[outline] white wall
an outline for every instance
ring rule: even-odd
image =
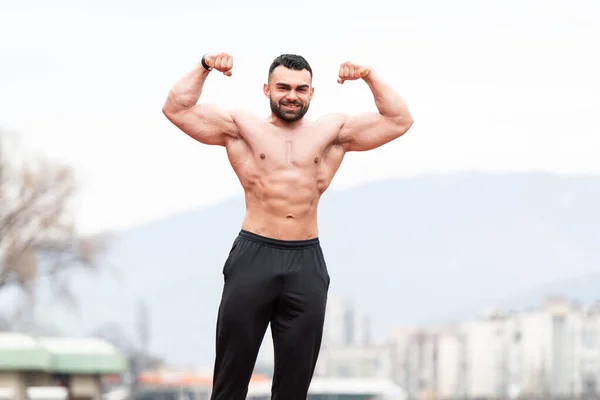
[[[438,348],[437,361],[437,389],[438,397],[442,399],[446,399],[463,397],[466,393],[466,346],[463,332],[459,329],[449,329],[439,335],[437,344]]]

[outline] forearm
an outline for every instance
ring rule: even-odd
[[[201,95],[204,83],[209,74],[209,72],[199,63],[195,68],[183,76],[174,84],[169,93],[167,101],[173,107],[188,109],[196,105]]]
[[[376,106],[380,114],[385,117],[392,119],[412,120],[412,117],[408,108],[403,98],[372,69],[367,76],[363,78],[369,87],[373,95]]]

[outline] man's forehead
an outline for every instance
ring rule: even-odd
[[[305,70],[293,70],[285,68],[281,68],[281,66],[273,71],[271,78],[271,82],[274,84],[291,86],[295,87],[302,86],[310,86],[311,82],[311,76],[309,71]]]
[[[273,83],[277,86],[286,87],[292,87],[297,89],[304,88],[308,88],[310,87],[310,83],[302,81],[298,83],[282,80],[280,80]]]

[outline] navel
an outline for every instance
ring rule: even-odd
[[[316,157],[314,159],[314,163],[318,163],[319,159],[320,158]]]
[[[260,156],[260,158],[264,160],[266,157],[264,153],[261,153]]]

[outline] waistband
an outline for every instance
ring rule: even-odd
[[[315,238],[304,240],[284,240],[267,237],[256,234],[242,229],[239,234],[239,237],[259,243],[265,245],[275,247],[291,249],[299,249],[317,246],[320,244],[319,238]]]

